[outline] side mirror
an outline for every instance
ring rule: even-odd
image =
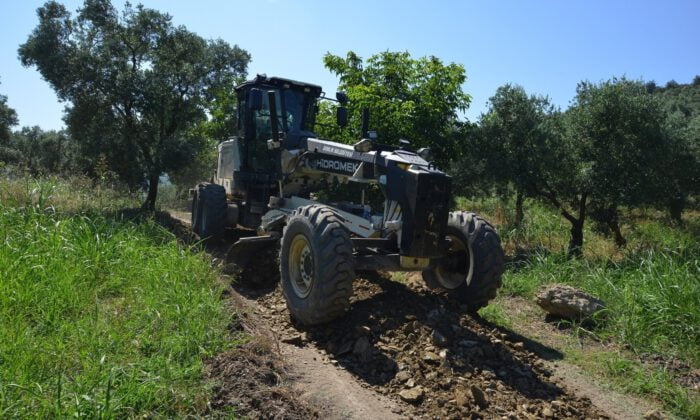
[[[336,94],[336,98],[339,103],[344,106],[345,105],[348,103],[348,98],[346,93],[344,92],[337,92]]]
[[[348,123],[348,119],[347,108],[343,106],[337,108],[336,113],[336,118],[338,126],[342,128],[342,127],[346,127]]]
[[[248,97],[247,106],[250,110],[257,111],[262,110],[263,104],[263,94],[261,90],[257,88],[252,88],[248,93]]]

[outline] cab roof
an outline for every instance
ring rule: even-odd
[[[316,96],[320,96],[322,92],[321,86],[278,77],[268,77],[264,74],[259,74],[253,79],[245,82],[237,86],[234,90],[239,91],[248,87],[260,86],[262,85],[266,86],[283,87],[301,89],[309,89],[308,92],[312,93]]]

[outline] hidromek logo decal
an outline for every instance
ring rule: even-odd
[[[344,172],[345,173],[354,174],[360,164],[358,163],[346,161],[346,162],[336,160],[326,159],[316,159],[316,169],[327,169]]]

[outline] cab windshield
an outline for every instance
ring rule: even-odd
[[[272,89],[264,87],[263,101],[261,109],[253,112],[253,140],[247,143],[247,166],[257,172],[268,172],[274,169],[274,161],[271,157],[266,142],[272,138],[271,119],[269,110],[268,91],[274,90],[276,94],[276,101],[278,121],[278,129],[285,133],[285,143],[291,147],[296,146],[303,132],[309,130],[313,125],[313,109],[315,102],[308,93],[299,90],[287,89]]]
[[[287,133],[307,130],[309,125],[307,121],[309,113],[308,109],[310,105],[307,100],[307,94],[302,92],[290,89],[275,89],[276,97],[278,124],[279,129]],[[263,97],[263,105],[261,110],[255,111],[255,126],[256,138],[265,140],[271,138],[270,116],[268,98],[267,93]]]

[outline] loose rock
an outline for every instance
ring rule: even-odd
[[[469,405],[469,396],[466,389],[463,387],[459,386],[455,389],[454,394],[454,399],[456,404],[461,407],[465,407]]]
[[[398,382],[402,383],[408,381],[412,376],[410,372],[406,370],[398,372],[395,376],[395,378]]]
[[[406,389],[402,390],[399,394],[400,398],[407,402],[412,403],[416,403],[420,401],[424,395],[424,390],[419,386],[414,388]]]
[[[439,362],[441,357],[433,352],[426,352],[424,356],[423,355],[423,360],[424,360],[428,362]]]
[[[588,318],[595,313],[605,309],[605,305],[601,300],[571,286],[559,285],[554,284],[544,287],[538,293],[536,299],[536,303],[544,310],[553,315],[574,320]]]

